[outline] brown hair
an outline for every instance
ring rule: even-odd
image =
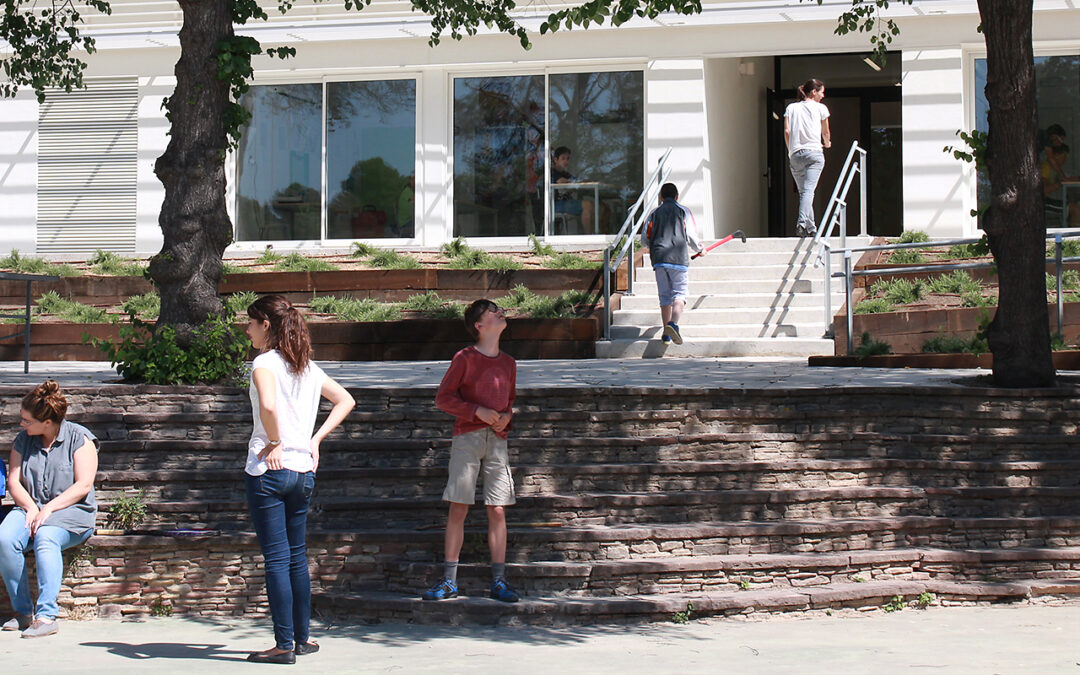
[[[815,78],[810,78],[796,89],[799,101],[807,100],[813,92],[823,88],[825,86],[824,82]]]
[[[464,320],[465,326],[470,335],[475,339],[479,337],[475,325],[481,318],[486,311],[497,309],[498,305],[492,301],[487,299],[478,299],[469,305],[464,312]]]
[[[56,381],[50,379],[37,386],[23,398],[21,406],[36,420],[42,422],[51,420],[58,424],[64,419],[68,407],[68,403]]]
[[[269,321],[270,326],[267,336],[266,349],[277,349],[287,364],[290,372],[299,375],[305,370],[312,357],[312,346],[307,324],[297,308],[281,295],[267,295],[258,299],[247,308],[248,316],[258,321]]]

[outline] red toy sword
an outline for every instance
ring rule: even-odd
[[[710,251],[730,241],[735,237],[739,237],[744,244],[746,241],[746,236],[742,230],[736,230],[735,232],[705,248],[704,250],[693,255],[690,259],[696,259],[704,255]]]

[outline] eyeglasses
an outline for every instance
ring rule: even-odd
[[[489,307],[487,311],[500,316],[505,316],[506,310],[497,306]]]

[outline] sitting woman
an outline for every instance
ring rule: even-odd
[[[13,443],[7,486],[16,507],[0,522],[0,570],[16,616],[2,625],[4,631],[21,630],[24,638],[44,637],[58,632],[58,612],[57,599],[63,574],[62,550],[84,543],[94,531],[97,508],[93,486],[98,464],[98,439],[81,425],[64,420],[68,405],[56,382],[48,379],[23,398],[21,412],[21,431]],[[38,590],[36,608],[31,600],[25,551],[31,540],[35,556]]]

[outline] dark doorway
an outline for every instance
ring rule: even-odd
[[[867,216],[869,235],[894,236],[902,231],[902,207],[901,89],[899,85],[899,54],[891,54],[885,68],[870,66],[865,53],[840,55],[776,57],[776,87],[767,93],[769,176],[769,236],[794,236],[798,199],[788,163],[783,137],[783,117],[786,106],[796,100],[795,87],[809,77],[816,77],[826,83],[825,104],[829,107],[832,148],[825,151],[826,164],[815,194],[815,215],[820,223],[854,140],[868,151],[867,186],[868,197]],[[856,179],[847,196],[848,234],[860,233],[860,196]]]

